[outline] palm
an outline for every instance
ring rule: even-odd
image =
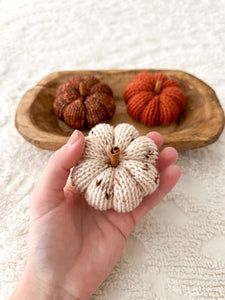
[[[66,278],[66,284],[68,289],[73,293],[73,280],[78,277],[85,280],[87,269],[92,279],[91,286],[98,286],[109,273],[119,258],[124,247],[127,239],[134,226],[134,220],[132,214],[119,214],[112,211],[104,212],[98,211],[87,205],[81,194],[66,193],[65,199],[57,206],[47,213],[36,219],[35,222],[31,223],[30,240],[30,262],[35,268],[38,268],[44,272],[39,272],[39,279],[51,285],[52,273],[57,274],[57,278],[54,277],[54,284],[56,279],[59,285],[62,281],[62,278]],[[34,207],[37,213],[38,207]],[[46,269],[51,271],[49,274]]]

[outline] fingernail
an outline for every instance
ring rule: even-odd
[[[72,145],[76,142],[77,142],[77,141],[80,137],[80,132],[77,130],[76,129],[70,137],[67,143],[67,144],[71,146]]]

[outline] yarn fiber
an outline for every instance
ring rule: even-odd
[[[149,126],[162,125],[168,125],[178,119],[180,114],[184,110],[185,104],[185,96],[177,80],[168,78],[166,75],[160,72],[152,73],[145,72],[141,72],[135,76],[132,82],[128,84],[124,93],[124,99],[127,105],[127,109],[129,114],[135,119]]]
[[[145,136],[140,136],[137,130],[131,125],[123,123],[114,127],[108,124],[99,124],[93,128],[86,139],[84,156],[78,164],[74,167],[71,175],[72,183],[76,188],[85,194],[86,202],[95,208],[101,210],[113,209],[118,212],[129,212],[136,208],[141,202],[143,197],[155,191],[159,183],[159,174],[156,168],[156,164],[158,157],[158,149],[154,142],[149,138]],[[116,148],[119,149],[118,163],[117,167],[113,167],[110,160],[111,151]]]
[[[78,76],[73,76],[66,82],[60,85],[57,89],[55,98],[53,104],[53,110],[56,116],[60,119],[64,121],[70,127],[82,130],[87,128],[91,128],[97,124],[108,121],[113,115],[115,111],[115,105],[113,97],[113,93],[109,86],[100,82],[100,80],[95,77],[91,76],[86,76],[82,77]]]

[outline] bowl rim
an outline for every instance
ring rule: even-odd
[[[207,102],[211,109],[212,116],[208,122],[202,126],[195,128],[171,132],[170,134],[162,134],[164,138],[164,147],[172,144],[177,150],[187,150],[206,146],[216,141],[219,137],[223,130],[225,121],[223,109],[214,90],[207,84],[200,79],[193,75],[184,71],[177,70],[157,69],[128,69],[126,70],[118,69],[112,70],[87,70],[65,71],[57,71],[49,74],[43,78],[32,88],[25,93],[20,101],[16,110],[15,121],[15,125],[20,134],[29,142],[42,149],[55,150],[59,148],[66,143],[69,137],[59,135],[53,132],[46,132],[38,127],[32,122],[30,114],[31,108],[33,103],[41,89],[45,88],[60,76],[85,75],[90,75],[97,76],[104,73],[108,75],[115,75],[119,73],[133,73],[135,74],[142,71],[153,72],[163,72],[176,75],[182,74],[182,79],[186,80],[194,85],[198,85],[202,95]],[[188,135],[183,135],[181,140],[181,133],[185,133]],[[211,127],[210,131],[207,130]],[[201,130],[199,134],[199,129]]]

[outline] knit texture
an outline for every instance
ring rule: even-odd
[[[86,201],[95,208],[101,210],[106,210],[111,208],[118,212],[127,212],[131,211],[139,205],[143,197],[155,191],[159,183],[159,175],[156,168],[156,164],[158,157],[158,149],[154,142],[149,138],[145,136],[140,136],[137,130],[131,125],[123,123],[118,125],[114,128],[108,124],[100,124],[93,128],[86,139],[85,152],[83,159],[74,168],[72,172],[72,183],[80,191],[85,193]],[[116,147],[120,148],[119,163],[117,167],[113,167],[110,162],[110,155],[112,147]]]
[[[32,87],[48,73],[60,70],[137,69],[149,68],[156,69],[178,69],[187,71],[207,82],[216,92],[224,110],[225,108],[224,60],[225,46],[225,8],[224,1],[200,1],[192,0],[188,1],[162,0],[155,1],[131,0],[123,1],[111,0],[105,1],[81,0],[18,0],[14,1],[0,0],[0,29],[1,35],[0,58],[0,150],[1,154],[0,175],[0,300],[8,299],[23,271],[25,266],[27,250],[26,244],[29,225],[29,205],[32,191],[46,164],[52,152],[38,149],[23,139],[14,126],[15,110],[24,92]],[[225,130],[217,142],[204,148],[180,152],[179,165],[182,171],[182,175],[174,190],[136,225],[120,260],[102,286],[96,292],[92,300],[224,300],[225,292],[225,155]],[[117,105],[117,114],[121,110]]]
[[[69,126],[73,128],[80,129],[91,128],[96,125],[103,122],[107,122],[113,115],[115,111],[115,105],[113,97],[113,93],[109,86],[100,82],[96,77],[90,76],[86,76],[82,77],[78,76],[74,76],[64,83],[59,86],[56,92],[56,96],[53,103],[53,109],[56,116],[61,119]]]
[[[134,118],[139,121],[149,126],[160,125],[168,125],[174,121],[178,120],[180,114],[184,109],[185,101],[185,97],[183,92],[180,86],[178,81],[173,79],[169,79],[165,74],[158,72],[154,73],[142,72],[135,76],[133,80],[127,87],[124,93],[124,99],[127,104],[128,113]]]

